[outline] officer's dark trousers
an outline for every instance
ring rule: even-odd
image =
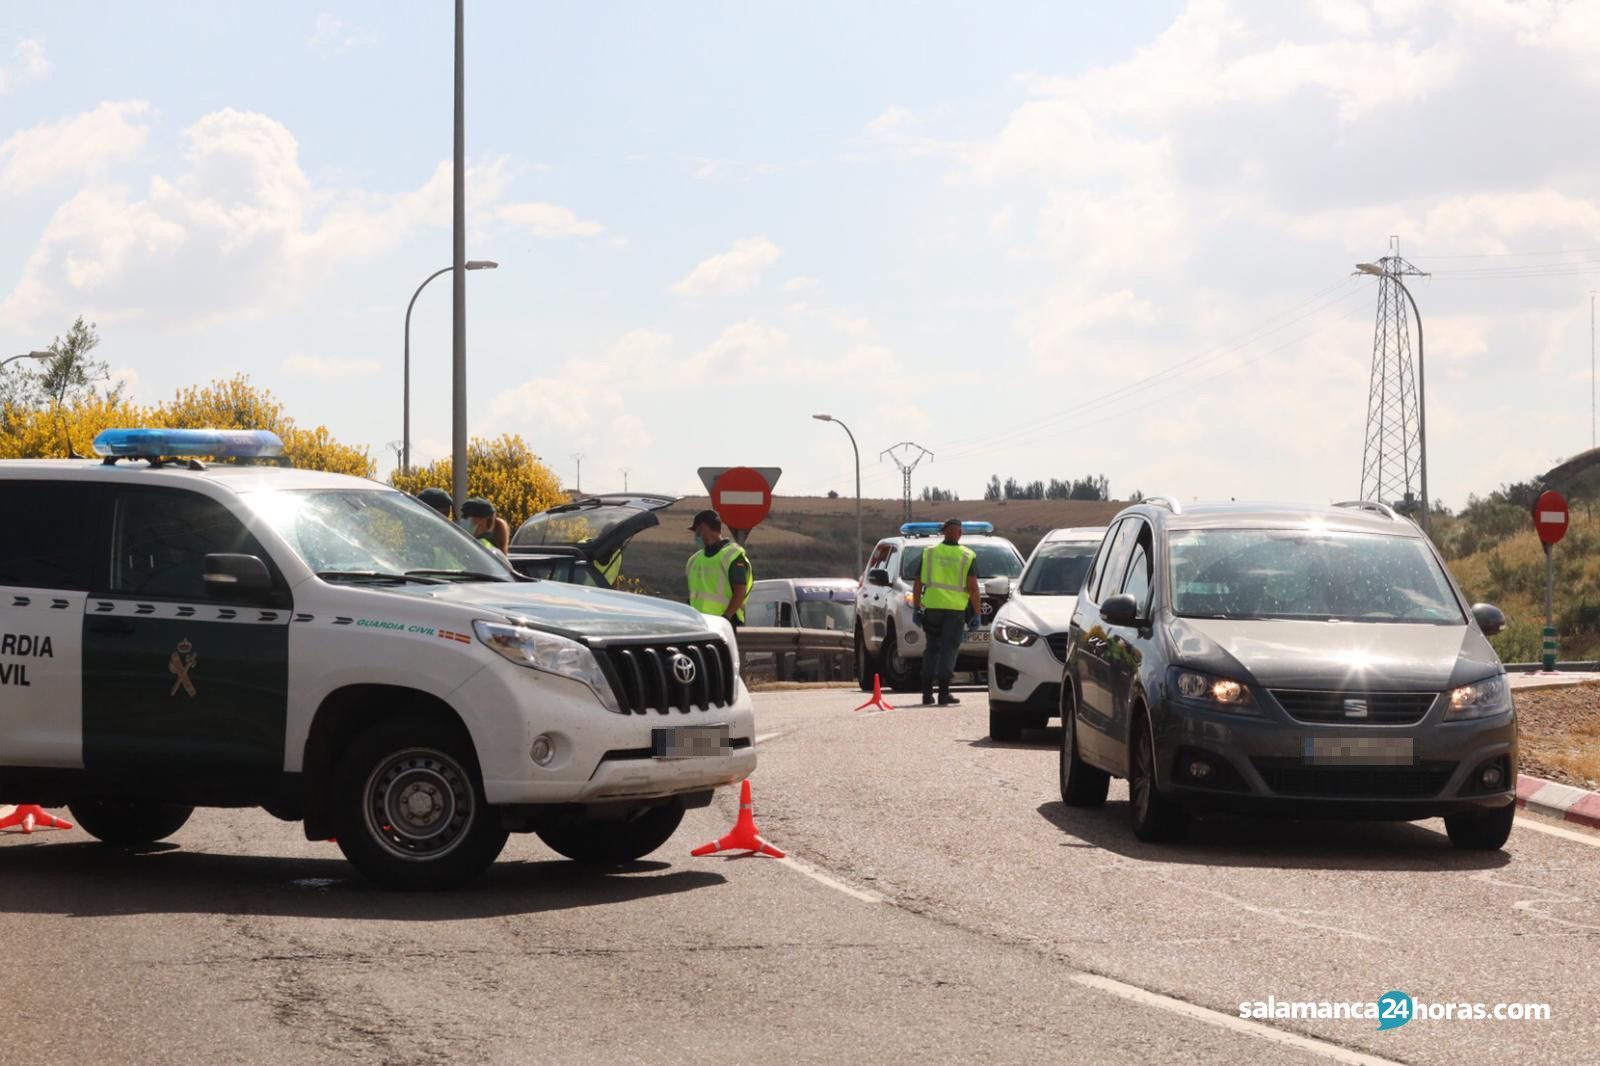
[[[965,612],[961,610],[925,609],[923,629],[927,639],[922,664],[922,683],[924,691],[930,691],[936,683],[942,689],[947,689],[951,680],[965,629]]]

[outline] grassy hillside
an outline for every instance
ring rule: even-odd
[[[768,519],[751,533],[747,546],[759,578],[808,577],[857,577],[855,558],[855,500],[777,496]],[[912,509],[915,520],[938,520],[953,516],[968,520],[989,520],[1026,555],[1049,530],[1062,526],[1103,526],[1125,504],[1114,502],[1015,500],[998,502],[916,503]],[[661,525],[633,539],[625,555],[624,574],[640,580],[648,593],[681,599],[684,595],[683,566],[695,544],[687,527],[694,512],[711,506],[708,497],[688,497],[660,513]],[[865,553],[879,538],[896,533],[901,521],[901,500],[862,500],[862,537]]]
[[[1506,613],[1511,625],[1494,641],[1503,659],[1510,661],[1537,661],[1541,654],[1541,631],[1544,623],[1545,559],[1543,549],[1531,527],[1449,563],[1452,571],[1471,600],[1495,603]],[[1557,625],[1562,634],[1561,655],[1562,659],[1588,659],[1600,657],[1600,551],[1600,519],[1591,517],[1582,509],[1574,509],[1568,534],[1555,549],[1556,575],[1554,603]]]

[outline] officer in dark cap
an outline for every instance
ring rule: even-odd
[[[753,568],[743,548],[722,535],[722,522],[717,511],[708,509],[697,512],[690,527],[700,547],[687,561],[686,572],[690,605],[703,614],[723,616],[736,626],[744,622],[743,606],[753,583]]]
[[[509,546],[510,532],[508,522],[497,516],[494,506],[490,501],[480,498],[472,498],[462,502],[461,513],[468,523],[469,532],[487,547],[505,554]]]
[[[454,521],[454,509],[453,502],[448,492],[440,488],[434,487],[421,489],[416,498],[433,509],[448,521]]]

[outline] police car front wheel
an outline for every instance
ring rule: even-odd
[[[387,887],[416,890],[455,887],[481,874],[497,857],[509,836],[495,811],[486,804],[467,742],[442,723],[424,718],[406,718],[379,724],[356,738],[341,760],[335,776],[332,810],[338,843],[348,859],[371,880]]]
[[[74,819],[83,830],[104,843],[122,846],[136,846],[152,844],[174,834],[187,822],[193,811],[191,806],[106,799],[77,800],[68,805]]]

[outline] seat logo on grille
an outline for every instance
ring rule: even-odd
[[[695,680],[697,672],[696,666],[693,660],[683,653],[678,653],[673,656],[672,663],[673,674],[678,682],[684,685],[689,685]]]
[[[1364,699],[1349,698],[1343,701],[1344,713],[1347,718],[1368,718],[1368,702]]]

